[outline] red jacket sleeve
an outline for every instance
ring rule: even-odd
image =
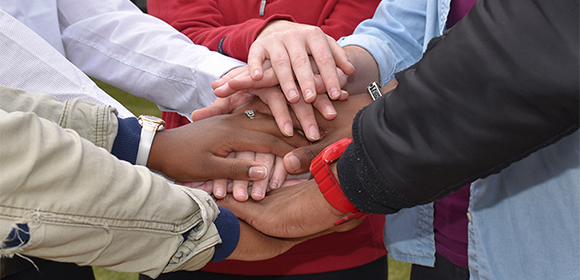
[[[320,18],[322,20],[317,25],[328,35],[337,40],[342,37],[352,34],[357,25],[364,20],[372,17],[380,1],[381,0],[340,0],[336,1],[327,1],[330,2],[335,2],[335,4],[326,6]]]
[[[327,1],[318,8],[310,10],[302,8],[311,0],[271,1],[267,4],[265,17],[259,17],[258,14],[260,1],[232,1],[228,11],[223,11],[215,0],[148,0],[148,13],[165,21],[190,38],[194,43],[206,46],[210,49],[243,61],[247,61],[247,57],[250,47],[260,30],[270,21],[280,19],[320,26],[324,32],[336,39],[351,34],[358,23],[363,20],[371,17],[380,1],[376,0],[357,1],[353,0],[335,0]],[[236,5],[246,5],[240,11],[240,18],[249,18],[238,23],[232,24],[232,10],[236,10]],[[249,15],[247,11],[256,12]]]

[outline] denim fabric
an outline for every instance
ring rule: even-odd
[[[469,246],[468,250],[470,279],[578,279],[580,275],[580,194],[579,133],[577,132],[511,165],[500,173],[472,183],[469,213]],[[379,65],[382,86],[393,79],[393,74],[410,66],[420,59],[430,39],[444,33],[450,0],[384,0],[380,4],[374,17],[360,24],[352,35],[338,41],[342,46],[351,45],[361,46],[371,53]],[[432,203],[402,210],[396,214],[386,216],[384,241],[391,258],[421,265],[433,266],[435,261],[435,246],[433,230],[433,210]]]

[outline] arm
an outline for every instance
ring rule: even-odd
[[[101,266],[114,270],[140,272],[154,276],[174,265],[193,267],[207,262],[213,254],[213,248],[220,240],[213,222],[218,212],[210,197],[202,192],[176,187],[143,167],[135,166],[117,159],[102,148],[98,148],[71,130],[65,130],[50,121],[42,119],[31,113],[0,111],[1,133],[1,174],[0,220],[3,237],[18,223],[27,226],[28,242],[16,247],[2,246],[1,255],[6,256],[17,253],[60,261]],[[180,236],[194,228],[200,240],[192,245],[191,260],[172,256],[180,250],[184,239]],[[131,250],[126,250],[127,240],[131,240]],[[85,241],[91,239],[90,245]]]
[[[355,119],[351,131],[354,139],[335,166],[338,178],[345,194],[356,207],[365,212],[387,214],[438,199],[470,182],[497,172],[532,153],[578,130],[579,115],[578,60],[578,3],[573,1],[558,2],[540,1],[533,3],[519,0],[507,1],[489,1],[477,2],[470,14],[460,22],[412,69],[400,76],[398,87],[362,110]],[[329,224],[325,221],[336,221],[337,215],[317,192],[316,184],[301,184],[302,188],[285,190],[281,197],[268,196],[258,204],[240,204],[228,199],[227,207],[261,231],[283,236],[299,236],[322,230]],[[300,227],[293,221],[313,221],[306,227]],[[288,210],[269,215],[270,209]],[[315,218],[309,213],[319,213]]]
[[[218,211],[211,198],[201,191],[178,187],[151,173],[145,168],[128,164],[109,155],[106,151],[111,149],[113,139],[118,140],[116,111],[109,105],[95,105],[76,99],[60,103],[53,97],[0,86],[0,121],[2,125],[0,157],[0,170],[3,175],[0,184],[0,228],[5,229],[0,235],[9,237],[2,241],[1,256],[11,256],[14,252],[54,260],[101,266],[118,271],[139,272],[154,276],[162,272],[200,269],[208,260],[217,261],[227,258],[246,260],[259,260],[277,256],[305,239],[279,240],[265,236],[244,224],[240,227],[238,220],[229,210],[223,208]],[[131,250],[124,250],[127,238],[131,239]],[[82,137],[90,139],[105,149],[98,148]],[[90,237],[92,246],[80,246]]]
[[[459,23],[430,50],[414,68],[401,75],[398,87],[387,96],[368,106],[354,121],[352,132],[355,140],[338,162],[338,174],[344,190],[352,202],[364,211],[387,214],[408,207],[433,201],[468,183],[495,173],[535,151],[555,142],[578,129],[578,13],[578,2],[566,1],[556,4],[547,0],[534,4],[524,1],[479,1],[467,17]]]
[[[196,109],[212,104],[214,97],[210,84],[229,70],[242,64],[241,62],[210,51],[205,47],[192,44],[190,40],[167,24],[149,15],[144,14],[128,1],[110,0],[97,2],[66,0],[58,3],[63,42],[68,59],[88,75],[124,90],[134,95],[145,98],[171,111],[177,111],[188,116]]]

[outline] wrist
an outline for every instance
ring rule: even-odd
[[[352,219],[359,219],[367,216],[368,214],[361,211],[351,203],[347,196],[344,193],[337,178],[337,173],[336,164],[333,164],[342,154],[346,148],[352,141],[352,139],[345,138],[327,147],[313,160],[309,171],[314,175],[315,180],[317,183],[320,191],[329,204],[342,213],[351,214],[335,222],[335,226]]]

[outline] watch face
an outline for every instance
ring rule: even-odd
[[[164,128],[165,122],[163,119],[153,116],[147,115],[140,115],[138,121],[139,119],[139,124],[140,124],[145,127],[146,126],[150,126],[155,127],[157,131],[161,130]]]

